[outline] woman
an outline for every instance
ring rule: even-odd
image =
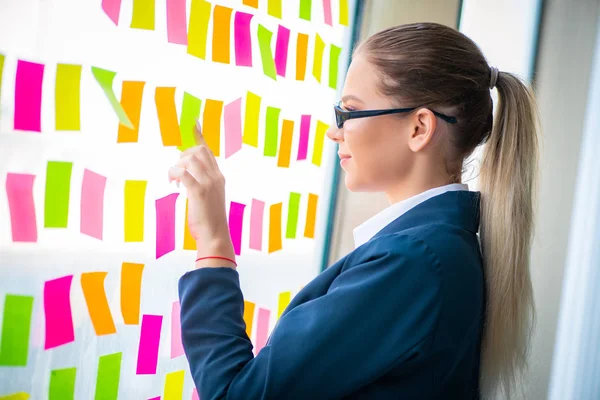
[[[376,34],[356,48],[346,79],[341,102],[335,107],[336,123],[326,135],[337,144],[349,191],[384,191],[392,205],[355,230],[356,249],[305,286],[289,304],[266,345],[255,358],[243,322],[243,300],[225,213],[224,180],[209,149],[202,144],[188,151],[170,171],[170,179],[183,181],[189,195],[189,227],[198,243],[196,270],[184,274],[179,283],[183,345],[201,398],[254,399],[466,399],[511,397],[525,368],[534,313],[529,263],[537,157],[536,112],[532,94],[518,78],[489,66],[477,46],[467,37],[448,27],[430,23],[399,26]],[[473,192],[460,182],[465,159],[482,143],[486,143],[479,178],[480,192]],[[495,121],[492,117],[491,87],[499,90]]]

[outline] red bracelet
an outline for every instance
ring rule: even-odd
[[[237,263],[233,259],[225,257],[217,256],[209,256],[205,257],[201,257],[196,259],[196,263],[197,262],[201,260],[214,258],[215,259],[221,259],[226,260],[232,262],[237,268]]]

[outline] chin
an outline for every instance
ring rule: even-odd
[[[348,190],[352,192],[360,192],[365,191],[360,182],[355,179],[347,173],[346,172],[345,179],[345,185]]]

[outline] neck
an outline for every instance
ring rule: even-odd
[[[419,194],[431,189],[453,183],[461,183],[459,182],[450,182],[447,177],[443,179],[431,179],[426,181],[414,182],[402,182],[395,185],[388,190],[385,191],[386,196],[390,204],[394,204]]]

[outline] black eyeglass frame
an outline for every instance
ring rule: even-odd
[[[376,116],[410,112],[423,107],[387,109],[373,110],[349,111],[345,110],[340,107],[341,102],[334,104],[334,109],[337,128],[341,129],[346,121],[352,119],[371,117]],[[444,114],[431,110],[436,116],[451,124],[456,124],[457,121],[456,117],[444,115]]]

